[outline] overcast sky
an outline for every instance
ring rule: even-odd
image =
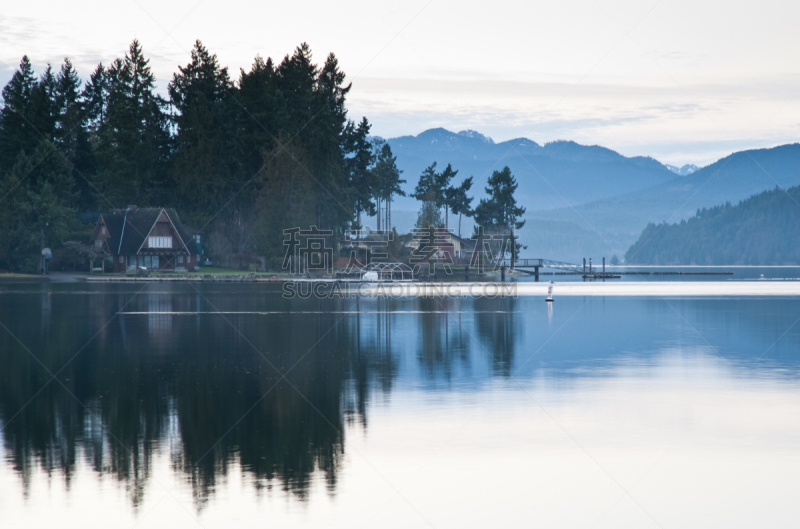
[[[737,150],[796,142],[800,133],[800,34],[795,27],[800,17],[800,2],[594,1],[536,2],[443,0],[262,2],[143,0],[121,2],[64,0],[55,2],[5,2],[0,13],[0,82],[4,86],[25,53],[40,72],[45,63],[59,64],[66,55],[72,59],[84,80],[98,62],[107,63],[124,54],[132,38],[140,39],[163,91],[176,66],[187,64],[194,39],[200,39],[238,79],[238,68],[248,68],[256,54],[279,59],[306,40],[320,63],[333,50],[353,85],[348,107],[353,120],[365,114],[373,124],[373,133],[386,137],[417,133],[432,127],[477,130],[499,141],[524,136],[540,143],[561,139],[607,146],[627,155],[650,155],[666,163],[704,165]]]

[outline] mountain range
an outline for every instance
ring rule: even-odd
[[[398,160],[398,166],[405,171],[403,176],[407,181],[404,188],[407,194],[413,191],[422,170],[436,160],[442,169],[449,162],[458,172],[457,181],[472,175],[475,181],[473,189],[477,198],[483,197],[483,188],[492,171],[508,165],[519,182],[518,200],[530,210],[554,209],[611,197],[622,193],[636,191],[671,179],[676,175],[662,164],[649,157],[625,157],[614,151],[600,146],[585,146],[569,141],[558,141],[540,145],[524,137],[497,143],[476,131],[451,132],[441,128],[428,130],[416,136],[404,136],[387,140]],[[396,209],[417,208],[416,200],[399,197],[394,205]]]
[[[736,152],[702,169],[690,164],[677,168],[645,156],[627,157],[602,146],[588,146],[569,141],[556,141],[541,145],[527,138],[496,142],[479,132],[468,130],[456,133],[438,127],[415,135],[388,139],[407,184],[402,185],[407,195],[412,192],[423,169],[435,161],[441,169],[449,163],[459,171],[454,184],[469,176],[475,177],[473,208],[485,194],[483,189],[492,171],[509,165],[519,184],[517,203],[526,207],[526,225],[519,233],[526,256],[576,261],[582,257],[623,256],[649,222],[678,221],[690,217],[700,208],[714,206],[728,201],[735,203],[757,193],[778,186],[784,188],[800,184],[800,144]],[[399,231],[404,232],[413,227],[420,204],[411,197],[397,197],[393,203],[392,218]],[[462,234],[471,233],[472,224],[466,220],[462,227]],[[458,223],[451,218],[450,227]]]
[[[613,253],[623,255],[649,222],[678,222],[695,214],[698,209],[716,206],[727,202],[736,203],[763,191],[779,187],[785,189],[800,184],[800,144],[789,144],[767,149],[759,149],[736,152],[687,176],[682,176],[642,189],[582,204],[575,208],[562,208],[555,210],[528,211],[528,217],[551,221],[558,221],[574,223],[584,229],[593,230],[606,254]]]
[[[687,164],[680,167],[675,166],[668,164],[663,164],[671,171],[679,175],[684,176],[691,174],[699,169],[696,165],[692,164]]]

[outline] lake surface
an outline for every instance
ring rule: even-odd
[[[282,299],[279,286],[258,284],[71,284],[0,284],[0,527],[335,527],[771,527],[796,527],[800,510],[800,297],[741,298],[561,297],[550,307],[539,297],[455,299]]]

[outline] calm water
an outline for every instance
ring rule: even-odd
[[[559,298],[550,312],[542,299],[284,300],[274,286],[242,284],[24,285],[0,285],[0,527],[318,527],[796,527],[800,509],[800,298],[747,299]]]

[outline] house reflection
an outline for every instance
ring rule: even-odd
[[[172,324],[173,300],[171,295],[147,294],[147,301],[148,323],[148,333],[151,340],[167,339],[171,335],[172,329]]]

